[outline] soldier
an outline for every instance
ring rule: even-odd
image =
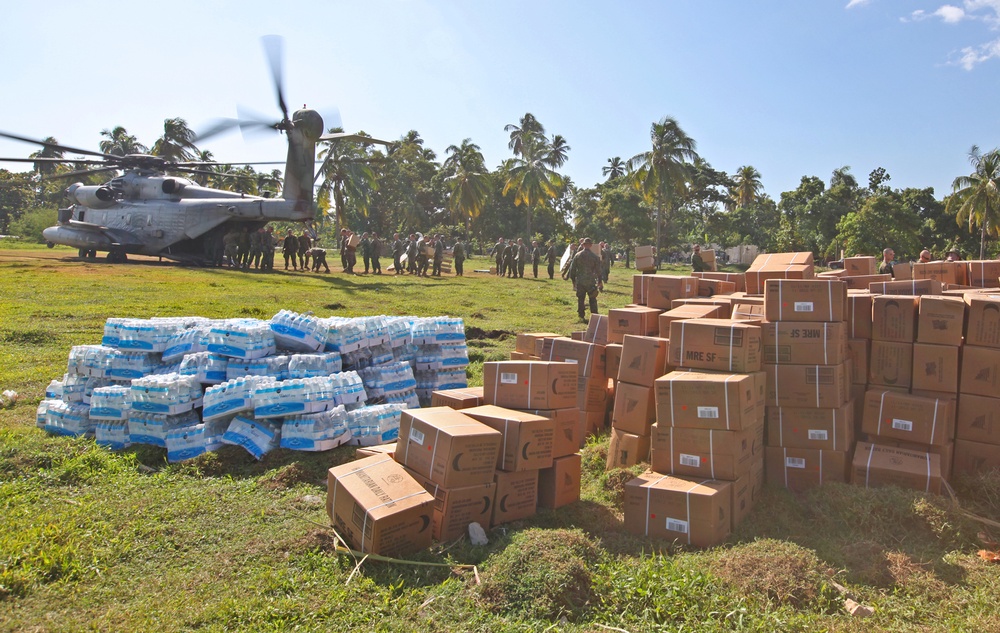
[[[502,236],[494,247],[494,255],[496,263],[496,274],[499,276],[504,276],[503,263],[503,253],[506,245],[503,237]]]
[[[289,229],[283,243],[282,250],[285,263],[285,270],[288,270],[289,259],[291,261],[293,270],[297,270],[297,259],[298,241],[292,230]]]
[[[538,269],[541,259],[541,250],[537,241],[533,239],[531,250],[531,258],[533,269],[533,277],[537,279],[538,277]]]
[[[239,266],[241,269],[245,269],[249,267],[250,247],[250,234],[246,227],[242,227],[238,234],[238,240],[237,242],[239,254],[238,253]]]
[[[298,253],[300,266],[301,270],[306,271],[309,267],[309,255],[312,245],[311,240],[306,231],[303,231],[298,238]]]
[[[236,229],[232,229],[225,234],[223,239],[224,251],[224,262],[231,268],[238,267],[238,233]]]
[[[312,267],[313,272],[319,273],[320,266],[324,266],[326,274],[331,272],[326,260],[326,249],[314,247],[309,250],[313,260]]]
[[[262,239],[262,245],[263,255],[262,268],[269,271],[273,270],[274,262],[274,257],[276,246],[276,239],[273,232],[273,227],[267,226]]]
[[[347,260],[347,228],[342,228],[340,234],[339,243],[340,253],[343,271],[347,272],[348,265]]]
[[[601,241],[600,245],[602,268],[602,278],[604,282],[607,282],[609,278],[611,265],[611,254],[609,245],[605,242]]]
[[[508,278],[516,276],[516,255],[517,251],[516,244],[513,240],[509,240],[505,245],[503,251],[503,265],[504,275],[508,277]]]
[[[694,245],[691,260],[692,268],[693,272],[705,272],[708,268],[704,261],[700,251],[700,245]]]
[[[463,268],[465,257],[464,247],[461,241],[457,241],[453,249],[453,257],[455,265],[455,276],[464,276]]]
[[[409,234],[409,240],[406,247],[406,253],[408,258],[407,267],[407,272],[411,274],[416,274],[418,270],[417,266],[418,250],[419,252],[418,243],[415,234]]]
[[[371,257],[371,244],[368,232],[363,232],[360,242],[360,249],[365,270],[364,269],[365,275],[369,273]]]
[[[573,259],[570,268],[578,300],[578,314],[581,321],[585,320],[585,297],[589,297],[591,314],[598,314],[597,298],[598,292],[603,290],[602,265],[601,259],[591,251],[592,240],[584,237],[583,248]]]
[[[370,238],[369,245],[370,243],[370,254],[372,266],[372,273],[380,275],[382,274],[379,258],[380,259],[382,244],[376,232],[373,232]]]
[[[435,239],[435,248],[433,258],[433,270],[432,275],[441,277],[441,270],[443,262],[444,248],[444,242],[443,235],[438,234]]]
[[[550,279],[554,279],[554,273],[555,263],[558,258],[554,239],[550,240],[548,249],[546,253],[548,275]]]
[[[394,273],[396,275],[403,274],[401,259],[405,249],[404,244],[397,232],[393,234],[392,250]]]
[[[354,274],[354,267],[357,262],[356,251],[357,247],[357,243],[355,234],[346,228],[342,229],[344,258],[346,263],[345,272]]]
[[[429,261],[426,250],[431,238],[425,238],[422,234],[416,244],[417,255],[416,256],[416,271],[418,276],[426,276]]]
[[[262,240],[263,232],[263,228],[256,230],[250,234],[250,247],[248,267],[252,264],[254,268],[259,270],[260,261],[263,253]]]
[[[524,277],[524,269],[530,255],[528,247],[523,242],[523,238],[518,238],[514,253],[516,264],[515,277],[522,278]]]

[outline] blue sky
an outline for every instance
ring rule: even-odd
[[[503,127],[531,111],[551,134],[562,134],[572,148],[564,171],[582,188],[603,180],[601,169],[613,155],[626,159],[649,148],[649,125],[665,116],[674,116],[712,167],[732,173],[747,163],[759,169],[766,192],[776,199],[807,175],[828,181],[832,170],[847,165],[862,185],[873,168],[885,167],[894,187],[934,187],[938,199],[950,191],[953,178],[969,173],[968,151],[974,143],[986,151],[1000,145],[1000,0],[931,1],[915,0],[771,0],[505,1],[384,0],[305,2],[212,1],[135,2],[59,1],[31,3],[1,0],[0,56],[3,60],[0,130],[39,138],[51,135],[70,146],[97,149],[101,130],[121,124],[148,145],[160,134],[164,118],[180,116],[197,130],[216,117],[235,116],[237,105],[270,115],[277,112],[259,37],[271,33],[285,37],[285,89],[290,105],[339,110],[344,128],[391,140],[416,129],[442,161],[447,147],[468,138],[480,146],[491,169],[510,156]],[[232,135],[205,143],[219,161],[284,160],[284,139]],[[0,156],[27,156],[34,147],[0,140]],[[0,167],[21,171],[25,166],[0,162]]]

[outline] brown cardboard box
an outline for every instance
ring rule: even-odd
[[[715,280],[734,283],[735,287],[734,292],[745,292],[746,288],[745,283],[745,277],[744,273],[736,273],[716,272],[713,271],[709,272],[693,272],[692,276],[702,279],[709,280]]]
[[[709,271],[716,271],[717,267],[716,256],[714,249],[703,249],[700,251],[704,262],[706,266]]]
[[[645,245],[641,246],[635,246],[635,258],[644,257],[653,257],[655,253],[655,247],[651,245]]]
[[[726,430],[739,430],[756,425],[763,418],[762,397],[766,383],[766,376],[761,372],[746,374],[726,374],[674,371],[656,380],[656,420],[661,429],[670,426]]]
[[[609,344],[608,333],[608,316],[597,314],[591,314],[586,332],[583,339],[588,342],[604,345]]]
[[[913,343],[906,343],[879,341],[872,341],[869,362],[868,384],[901,388],[905,390],[911,386],[913,366]]]
[[[902,440],[927,445],[943,446],[953,440],[955,429],[955,413],[953,401],[949,399],[933,399],[885,390],[869,389],[866,393],[862,429],[873,442],[880,437]]]
[[[872,294],[879,295],[940,295],[943,291],[943,286],[941,282],[931,279],[901,281],[897,275],[894,281],[888,282],[874,282],[869,285],[869,290]]]
[[[633,277],[633,282],[632,303],[639,305],[647,305],[649,293],[649,281],[654,275],[642,274],[635,274]]]
[[[636,269],[642,271],[652,273],[656,271],[656,262],[654,257],[650,256],[648,257],[644,256],[636,258]]]
[[[484,384],[484,400],[488,404],[517,409],[546,408],[551,409],[577,407],[577,389],[578,367],[571,363],[508,361],[506,362],[487,362],[483,364]]]
[[[921,453],[931,453],[939,456],[940,460],[942,478],[950,481],[952,469],[954,450],[954,442],[951,441],[942,446],[928,446],[923,444],[886,438],[868,438],[882,446],[905,449]]]
[[[593,377],[579,377],[577,383],[577,390],[574,406],[582,411],[606,411],[609,396],[608,387],[608,378],[601,376],[595,376]]]
[[[527,413],[546,418],[552,421],[554,428],[554,434],[552,448],[553,459],[575,453],[579,448],[583,438],[581,434],[579,408],[565,408],[563,409],[536,409],[523,411]]]
[[[746,278],[746,286],[748,294],[763,294],[766,280],[810,280],[814,278],[814,268],[812,264],[804,265],[789,264],[787,265],[759,270],[747,270],[745,274]]]
[[[847,317],[847,287],[844,282],[837,280],[794,280],[774,279],[766,281],[764,294],[765,316],[768,321],[831,322],[845,321]]]
[[[534,333],[521,333],[517,334],[515,344],[515,351],[535,356],[541,356],[541,343],[544,338],[560,338],[562,335],[550,332],[536,332]]]
[[[765,364],[764,369],[767,379],[767,406],[775,406],[830,408],[837,408],[849,401],[849,389],[851,382],[850,362],[846,362],[838,365],[777,365]]]
[[[612,421],[612,428],[637,435],[648,436],[650,425],[656,420],[656,393],[654,388],[650,386],[641,386],[623,382],[619,382],[616,392]]]
[[[855,440],[854,403],[851,401],[838,408],[826,409],[790,407],[766,407],[767,441],[768,446],[836,451],[848,451],[852,449]]]
[[[919,298],[915,296],[881,295],[873,298],[872,314],[873,318],[873,326],[872,339],[877,340],[910,343],[914,342],[916,338],[918,306]]]
[[[698,306],[709,305],[719,307],[719,313],[717,318],[723,318],[728,319],[731,315],[731,309],[733,298],[729,295],[724,296],[715,296],[710,298],[702,297],[675,300],[672,304],[671,310],[676,309],[686,306]],[[708,319],[713,317],[704,317]]]
[[[912,264],[908,262],[900,262],[893,265],[893,279],[896,281],[907,281],[912,280]]]
[[[584,341],[586,333],[586,331],[572,331],[569,337],[573,340]]]
[[[766,253],[758,255],[750,267],[750,270],[760,270],[775,267],[781,267],[789,265],[814,265],[814,260],[812,252],[785,252],[781,253]]]
[[[959,385],[959,346],[915,343],[913,347],[913,373],[911,386],[912,390],[922,390],[957,394]]]
[[[606,359],[606,372],[609,378],[616,378],[619,371],[623,345],[620,343],[610,343],[605,347]]]
[[[973,346],[1000,348],[1000,295],[994,294],[970,294],[965,296],[965,300],[968,305],[967,323],[965,344]]]
[[[356,458],[376,456],[386,456],[393,457],[397,444],[395,441],[388,444],[362,447],[357,447],[355,454]]]
[[[802,448],[783,448],[767,446],[765,450],[765,464],[767,480],[770,484],[784,487],[790,490],[800,492],[831,482],[847,482],[847,471],[850,455],[848,451],[837,451]]]
[[[763,297],[754,297],[747,296],[743,297],[735,297],[731,300],[730,319],[751,322],[763,322],[765,319],[765,311]]]
[[[580,447],[582,448],[587,437],[598,434],[605,429],[607,413],[603,411],[579,411],[579,427],[581,430],[581,442]]]
[[[960,387],[960,393],[994,397],[1000,394],[1000,349],[965,345],[962,350],[962,369]]]
[[[328,472],[327,510],[336,531],[353,548],[362,552],[388,556],[398,556],[418,551],[430,546],[432,539],[432,520],[434,499],[401,465],[388,456],[372,456],[330,468]]]
[[[669,310],[673,299],[695,297],[699,295],[699,278],[687,276],[653,275],[648,277],[648,291],[646,305],[662,310]]]
[[[677,367],[746,373],[760,370],[763,358],[761,351],[762,342],[760,328],[756,325],[721,319],[690,319],[671,323],[671,330],[668,363]]]
[[[623,342],[619,369],[617,377],[618,381],[651,387],[656,379],[672,370],[667,365],[668,340],[664,338],[626,335]]]
[[[848,340],[848,347],[852,365],[852,380],[854,384],[866,385],[868,380],[870,351],[871,343],[870,339],[854,339],[852,338]]]
[[[873,295],[867,292],[853,292],[849,291],[848,298],[848,334],[849,338],[872,338],[872,313]]]
[[[484,391],[482,387],[470,387],[469,388],[442,390],[433,391],[431,395],[431,407],[448,407],[457,410],[483,405],[483,395]]]
[[[495,526],[529,517],[535,514],[537,503],[539,470],[509,472],[497,470],[495,474],[496,494],[491,525]]]
[[[843,269],[834,269],[816,273],[816,278],[827,279],[847,279],[847,271]]]
[[[446,407],[403,410],[401,415],[399,433],[394,459],[420,475],[446,487],[466,486],[486,483],[492,480],[492,474],[498,460],[502,437],[499,432],[459,412]]]
[[[525,412],[489,405],[462,410],[461,412],[503,434],[503,441],[496,464],[497,469],[507,471],[535,470],[550,467],[552,462],[555,426],[551,419]]]
[[[849,276],[867,276],[876,274],[877,264],[876,256],[853,256],[851,257],[845,257],[843,261],[844,269]]]
[[[967,283],[966,275],[967,269],[965,262],[936,261],[936,262],[921,263],[917,262],[912,265],[912,275],[913,279],[934,279],[947,284],[961,284],[963,285]]]
[[[757,424],[739,431],[729,431],[676,427],[654,425],[651,435],[651,469],[658,473],[733,481],[750,472],[752,465],[763,460],[764,436],[764,424]]]
[[[957,438],[955,442],[953,465],[953,476],[957,478],[961,475],[967,475],[972,476],[1000,468],[1000,446],[992,444],[979,443]]]
[[[1000,445],[1000,398],[995,398],[970,394],[960,394],[958,402],[958,412],[956,422],[956,438],[968,441]]]
[[[887,274],[883,275],[872,274],[872,275],[840,278],[846,283],[849,290],[862,290],[867,292],[871,283],[887,282],[892,281],[892,276]]]
[[[988,288],[995,287],[1000,277],[1000,260],[973,260],[964,262],[967,267],[967,277],[969,285],[981,288]]]
[[[579,452],[569,455],[560,457],[554,460],[552,467],[540,470],[538,481],[538,508],[555,509],[572,503],[579,500],[580,496],[582,465],[582,460]]]
[[[511,351],[509,355],[509,360],[514,361],[537,361],[542,359],[538,356],[534,355],[516,351]]]
[[[632,534],[662,538],[697,547],[710,547],[725,541],[731,530],[732,487],[730,483],[710,480],[705,481],[646,472],[625,485],[624,518],[625,528]]]
[[[761,325],[764,358],[764,362],[775,364],[839,364],[848,359],[847,328],[845,322],[784,322],[766,322]]]
[[[733,499],[732,510],[732,525],[734,529],[748,516],[763,494],[765,478],[764,459],[754,461],[750,472],[736,480],[732,485],[732,495]]]
[[[942,478],[940,456],[932,453],[915,451],[865,442],[857,442],[851,470],[851,482],[867,488],[892,485],[940,495]]]
[[[719,305],[687,304],[680,307],[669,310],[660,314],[658,318],[659,330],[659,337],[668,339],[670,335],[670,325],[673,321],[699,318],[728,318],[728,316],[722,317],[722,311]]]
[[[966,305],[962,298],[956,297],[928,295],[920,298],[918,313],[917,342],[957,346],[962,344]]]
[[[610,470],[616,468],[628,468],[642,462],[648,462],[650,449],[650,435],[636,435],[613,427],[611,433],[606,468]]]
[[[552,339],[551,349],[545,360],[559,362],[568,362],[577,364],[578,375],[587,377],[596,376],[606,376],[606,346],[563,338]]]
[[[867,391],[867,384],[852,384],[850,392],[850,400],[853,405],[854,433],[856,438],[862,437],[862,433],[861,428],[864,411],[864,398]]]
[[[469,524],[475,522],[485,526],[491,519],[496,487],[492,481],[484,484],[454,488],[445,488],[412,471],[407,471],[434,499],[432,525],[434,539],[441,541],[450,541],[461,537],[467,533]]]
[[[711,297],[717,295],[728,295],[736,292],[736,285],[732,282],[704,279],[699,279],[699,297]]]
[[[655,336],[658,332],[658,317],[662,310],[644,307],[611,309],[608,314],[608,341],[614,343],[622,343],[625,335],[629,334],[641,336]]]

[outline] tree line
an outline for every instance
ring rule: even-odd
[[[605,180],[585,189],[560,172],[572,150],[564,136],[549,133],[535,116],[529,113],[504,128],[511,156],[490,170],[479,147],[468,138],[447,148],[442,161],[414,129],[385,148],[339,139],[320,146],[318,153],[317,217],[321,232],[331,237],[340,226],[387,235],[414,232],[442,233],[486,246],[500,236],[563,241],[585,234],[612,242],[619,249],[638,244],[658,244],[661,253],[685,252],[690,244],[716,244],[724,248],[750,243],[767,252],[808,251],[827,261],[846,254],[874,254],[891,245],[901,258],[914,258],[925,247],[938,254],[954,249],[966,256],[993,256],[998,248],[989,238],[1000,237],[1000,151],[970,150],[971,174],[956,177],[951,194],[938,201],[932,188],[892,189],[890,174],[879,166],[861,183],[847,165],[833,170],[827,182],[816,176],[803,176],[798,187],[774,200],[764,192],[760,171],[747,164],[731,175],[712,167],[674,118],[667,117],[650,125],[650,148],[630,158],[610,157],[602,170]],[[166,119],[163,135],[147,147],[120,125],[101,132],[100,151],[111,155],[152,154],[173,160],[206,162],[211,173],[191,176],[198,184],[256,195],[280,195],[282,170],[258,171],[252,166],[216,165],[211,152],[197,148],[197,137],[182,118]],[[29,173],[0,170],[0,232],[40,239],[41,229],[53,223],[67,182],[51,177],[86,169],[84,165],[37,163]],[[58,150],[46,146],[29,157],[64,158]],[[108,176],[98,174],[75,178],[96,185]]]

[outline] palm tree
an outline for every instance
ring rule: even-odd
[[[606,176],[608,180],[613,180],[626,174],[626,163],[618,156],[607,159],[608,165],[602,168],[602,175]]]
[[[986,235],[1000,236],[1000,150],[995,149],[985,154],[980,153],[979,147],[974,145],[969,152],[969,159],[975,171],[970,175],[957,177],[953,182],[953,192],[946,204],[946,212],[955,213],[958,224],[968,223],[971,232],[976,225],[981,228],[981,240],[980,259],[984,259]]]
[[[756,203],[761,200],[763,193],[763,187],[761,181],[761,174],[757,169],[749,165],[744,165],[738,169],[734,179],[735,183],[731,196],[735,202],[737,208],[745,207]]]
[[[55,146],[59,144],[55,138],[50,136],[43,139],[43,148],[30,154],[28,158],[60,159],[64,157],[64,151]],[[46,160],[33,163],[33,169],[38,175],[45,176],[53,174],[58,168],[59,163]]]
[[[344,218],[348,198],[362,214],[367,215],[370,193],[379,187],[374,172],[368,163],[368,156],[363,145],[357,142],[341,139],[335,139],[328,142],[328,147],[319,152],[319,157],[324,160],[319,170],[319,175],[323,178],[318,192],[322,196],[333,196],[333,210],[335,227],[339,231]],[[331,128],[329,132],[343,132],[342,128]]]
[[[522,154],[522,144],[525,139],[534,138],[540,136],[544,136],[544,128],[532,113],[526,113],[520,120],[520,125],[510,124],[506,125],[504,129],[510,133],[509,149],[511,149],[515,156]]]
[[[106,138],[100,142],[100,150],[102,153],[120,156],[125,156],[131,154],[144,154],[149,151],[147,147],[138,142],[135,136],[128,134],[127,130],[122,126],[116,126],[111,130],[105,129],[101,131],[100,135]]]
[[[674,118],[666,117],[657,123],[652,124],[650,133],[652,146],[650,151],[635,155],[628,162],[628,168],[633,174],[634,186],[643,193],[645,199],[656,207],[656,246],[659,254],[661,243],[661,212],[665,206],[669,214],[690,177],[691,168],[689,164],[698,157],[695,148],[695,141],[684,132]]]
[[[445,151],[449,156],[442,167],[448,175],[445,180],[450,191],[448,206],[454,216],[463,218],[467,237],[471,220],[479,216],[489,200],[492,188],[491,177],[485,166],[485,162],[479,146],[473,143],[468,138],[463,140],[461,146],[450,145]]]
[[[169,160],[180,161],[192,160],[196,155],[198,149],[195,144],[196,134],[188,126],[185,120],[180,118],[173,118],[164,120],[164,134],[153,145],[151,149],[152,154]]]
[[[844,166],[834,170],[831,176],[830,187],[831,189],[840,184],[846,185],[849,189],[857,189],[858,185],[856,178],[850,172],[851,166]]]
[[[526,113],[520,120],[520,125],[508,124],[504,130],[510,132],[509,146],[515,156],[505,164],[507,175],[502,192],[504,196],[514,191],[514,202],[516,206],[525,206],[527,219],[526,226],[526,235],[531,238],[531,222],[533,208],[558,196],[564,185],[563,177],[553,169],[566,163],[570,148],[564,137],[555,134],[550,142],[546,137],[542,124],[530,113]]]

